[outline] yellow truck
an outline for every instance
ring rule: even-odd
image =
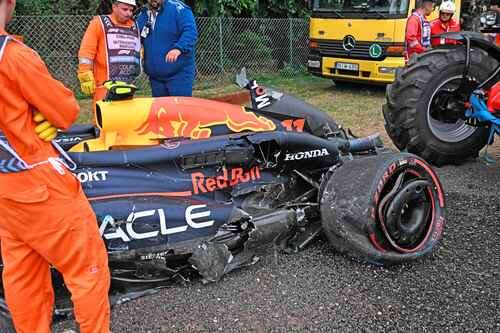
[[[384,84],[393,82],[396,68],[404,66],[404,59],[403,55],[406,20],[415,7],[415,0],[314,0],[310,24],[310,37],[308,65],[308,71],[315,75],[339,81],[378,83]],[[457,11],[454,17],[460,17],[460,0],[456,0]]]

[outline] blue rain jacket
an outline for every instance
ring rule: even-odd
[[[189,71],[194,73],[195,69],[195,47],[198,35],[195,20],[191,9],[181,1],[175,0],[165,0],[163,5],[156,18],[155,26],[149,29],[149,34],[143,39],[144,55],[144,71],[152,78],[160,79],[171,77],[182,71]],[[138,16],[136,21],[139,27],[141,33],[149,20],[148,8],[144,7]],[[167,53],[174,48],[178,49],[182,52],[175,63],[167,63],[165,59]]]

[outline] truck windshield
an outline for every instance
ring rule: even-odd
[[[409,0],[314,0],[314,11],[321,12],[331,13],[337,16],[348,16],[349,13],[364,13],[369,14],[369,16],[388,16],[391,14],[407,14],[408,10]]]

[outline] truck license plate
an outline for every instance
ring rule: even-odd
[[[359,70],[359,65],[357,64],[349,63],[337,62],[336,65],[336,69],[342,70],[357,71]]]

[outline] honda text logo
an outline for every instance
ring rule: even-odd
[[[343,48],[347,51],[349,52],[353,50],[355,46],[356,42],[355,38],[351,35],[346,35],[343,40],[342,43]]]
[[[285,159],[285,161],[290,161],[306,159],[313,158],[321,157],[330,155],[327,149],[325,148],[321,148],[323,149],[319,149],[303,152],[291,153],[287,153]]]

